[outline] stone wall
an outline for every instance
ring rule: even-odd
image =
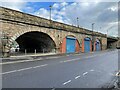
[[[65,31],[78,33],[90,35],[92,34],[96,36],[99,36],[106,37],[106,35],[101,33],[94,32],[92,33],[93,32],[84,28],[80,28],[73,26],[57,22],[48,20],[48,19],[43,18],[39,17],[24,13],[9,9],[3,8],[2,7],[0,8],[1,18],[2,20],[6,20],[9,21],[7,20],[11,21],[21,23],[32,25],[41,27],[45,27],[50,28],[48,27],[53,28],[59,30],[65,30]]]
[[[79,42],[81,48],[82,46],[81,47],[82,43],[82,40],[86,37],[90,37],[91,39],[93,35],[94,36],[100,40],[102,45],[102,49],[105,50],[107,47],[107,42],[106,35],[100,33],[94,32],[91,31],[83,28],[79,28],[74,26],[72,26],[65,24],[53,21],[48,20],[46,19],[31,15],[20,12],[14,10],[3,8],[1,6],[0,10],[1,18],[0,16],[2,31],[6,34],[8,38],[8,42],[5,48],[6,48],[4,52],[9,52],[9,51],[11,47],[11,45],[17,38],[25,33],[35,31],[42,32],[47,34],[52,38],[56,45],[56,47],[59,51],[60,45],[65,37],[71,35],[77,38]]]

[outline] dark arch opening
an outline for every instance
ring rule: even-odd
[[[56,46],[55,43],[49,35],[42,32],[37,32],[33,31],[35,32],[28,32],[22,35],[16,39],[16,41],[19,45],[20,50],[18,51],[23,52],[25,52],[25,48],[26,49],[28,53],[32,53],[35,52],[35,48],[36,50],[36,51],[40,53],[45,52],[50,52],[54,49],[55,49]]]

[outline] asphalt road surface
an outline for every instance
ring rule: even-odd
[[[103,51],[91,53],[70,55],[62,56],[56,56],[44,58],[44,60],[37,61],[31,62],[18,63],[4,64],[2,66],[2,73],[0,73],[2,76],[2,84],[3,88],[101,88],[107,86],[109,86],[118,70],[118,51],[116,50],[112,51]]]

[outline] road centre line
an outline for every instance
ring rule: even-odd
[[[1,75],[12,73],[17,72],[17,70],[14,70],[12,71],[1,73],[0,74]]]
[[[77,58],[73,59],[64,61],[65,62],[75,61],[80,59],[81,58]]]
[[[65,82],[62,84],[65,85],[71,82],[71,80],[69,80]]]
[[[42,66],[36,66],[32,68],[38,68]]]
[[[0,73],[0,75],[8,74],[11,73],[23,71],[28,70],[35,68],[43,67],[48,65],[49,64],[46,64],[42,65],[33,67],[25,68],[17,70],[10,71],[2,73]]]
[[[90,71],[93,72],[95,70],[91,69]]]
[[[68,62],[73,61],[80,60],[80,58],[75,58],[77,59],[72,59],[64,61],[60,61],[60,63]]]
[[[88,74],[88,72],[84,72],[86,73],[83,73],[83,76],[87,74]]]
[[[80,77],[80,76],[76,76],[75,79],[81,78]]]
[[[32,61],[38,61],[38,59],[34,60],[26,60],[18,61],[14,61],[10,62],[0,63],[0,65],[11,64],[19,63]],[[41,60],[40,58],[39,60]]]
[[[30,67],[28,68],[27,68],[16,70],[17,71],[22,71],[32,69],[34,67]]]
[[[61,57],[48,57],[45,59],[52,59],[59,58]]]

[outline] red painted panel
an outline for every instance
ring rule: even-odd
[[[96,42],[94,42],[94,51],[96,51]]]
[[[66,53],[66,38],[64,38],[62,44],[61,42],[60,51],[62,53]]]
[[[84,38],[82,41],[82,52],[84,52]]]
[[[76,40],[76,52],[80,52],[80,46],[78,40]]]
[[[90,40],[90,50],[92,53],[92,40]]]

